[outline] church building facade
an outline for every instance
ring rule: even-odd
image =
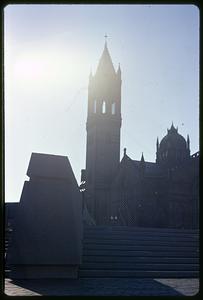
[[[86,127],[87,133],[86,162],[86,169],[82,171],[81,180],[85,189],[84,197],[87,208],[91,216],[97,225],[122,225],[152,227],[191,228],[198,228],[198,204],[199,198],[198,194],[199,186],[199,152],[192,155],[190,153],[190,141],[187,135],[187,142],[184,137],[178,133],[178,129],[172,124],[170,129],[167,130],[167,135],[159,142],[157,138],[156,162],[149,162],[145,161],[143,153],[140,160],[134,160],[129,157],[124,148],[124,155],[120,162],[120,143],[121,117],[121,70],[119,65],[117,71],[115,70],[108,50],[107,43],[106,43],[95,74],[90,73],[88,91],[88,111]]]

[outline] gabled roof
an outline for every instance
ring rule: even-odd
[[[160,167],[154,162],[146,162],[145,160],[144,164],[145,168],[145,175],[148,176],[160,176],[162,173],[162,171]],[[134,166],[139,167],[140,165],[140,161],[136,160],[132,160],[132,162],[136,165]]]
[[[145,175],[148,176],[161,176],[162,174],[162,170],[160,166],[157,163],[153,162],[149,162],[142,160],[144,159],[138,160],[132,160],[129,156],[125,154],[122,160],[121,159],[121,164],[126,165],[126,167],[130,165],[131,164],[133,168],[133,169],[137,171],[136,173],[137,173],[142,163],[142,167],[143,165],[145,169]],[[142,156],[143,158],[143,155]]]
[[[127,155],[125,151],[122,159],[119,166],[117,174],[112,184],[114,186],[120,185],[120,184],[123,180],[127,180],[128,184],[132,185],[136,184],[134,183],[141,178],[141,169],[144,168],[144,177],[146,178],[148,177],[153,178],[162,177],[164,174],[161,168],[157,163],[153,162],[149,162],[137,160],[133,160]]]

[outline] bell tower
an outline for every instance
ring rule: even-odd
[[[106,224],[109,218],[110,196],[110,186],[119,165],[120,159],[120,139],[121,117],[121,73],[120,64],[117,71],[115,71],[106,42],[95,74],[90,73],[88,91],[88,113],[86,126],[87,134],[86,159],[86,201],[90,213],[94,218],[97,224]]]

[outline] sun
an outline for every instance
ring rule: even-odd
[[[44,79],[49,76],[49,67],[48,65],[45,57],[31,54],[28,54],[21,57],[20,58],[17,62],[15,67],[16,75],[20,77],[22,80],[26,82],[34,80],[41,81],[39,80]]]
[[[56,72],[56,65],[54,62],[53,58],[51,59],[50,55],[43,52],[32,51],[28,51],[24,53],[23,53],[19,56],[18,57],[14,66],[14,75],[16,79],[18,82],[29,86],[35,83],[35,84],[39,84],[43,82],[50,82],[53,78],[53,72]]]
[[[14,68],[13,72],[15,81],[17,81],[19,87],[23,87],[23,89],[35,87],[39,86],[50,87],[57,84],[69,84],[69,83],[77,85],[78,84],[83,72],[86,77],[86,68],[87,70],[85,59],[76,50],[72,49],[68,49],[68,51],[65,49],[44,49],[38,50],[34,49],[20,54],[15,61]]]

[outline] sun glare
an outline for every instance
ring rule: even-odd
[[[69,51],[63,51],[60,49],[57,51],[28,51],[18,56],[15,62],[13,71],[14,79],[19,83],[19,87],[23,86],[23,88],[30,88],[34,85],[42,86],[47,85],[51,85],[59,83],[61,84],[71,82],[71,84],[78,84],[83,72],[87,69],[85,60],[80,54],[73,50]]]
[[[47,78],[49,75],[49,66],[47,63],[46,58],[31,54],[25,55],[27,54],[20,56],[15,65],[15,73],[16,77],[19,77],[19,79],[24,81],[27,82],[34,80],[36,80],[40,81],[43,79]]]

